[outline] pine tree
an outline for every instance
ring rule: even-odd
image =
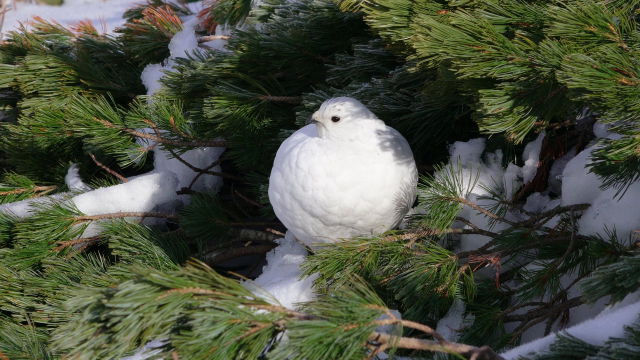
[[[574,308],[606,299],[617,302],[639,289],[637,244],[606,228],[601,235],[581,235],[578,223],[590,204],[576,204],[529,212],[522,209],[528,195],[546,188],[551,165],[571,149],[582,150],[593,137],[590,125],[596,120],[609,124],[616,137],[601,139],[589,166],[619,197],[640,178],[638,113],[639,1],[563,1],[340,0],[266,1],[256,8],[247,0],[218,0],[202,13],[197,35],[204,45],[219,26],[234,26],[225,51],[202,48],[174,61],[157,94],[148,97],[140,78],[145,66],[167,60],[171,38],[182,30],[189,8],[154,0],[126,12],[127,23],[113,35],[102,35],[88,22],[71,29],[41,20],[33,28],[14,31],[0,45],[0,205],[33,199],[29,216],[0,211],[0,359],[118,359],[155,340],[161,357],[191,359],[373,359],[382,352],[424,358],[500,359],[495,351],[516,346],[528,329],[543,323],[545,335],[565,324]],[[305,274],[315,276],[317,299],[294,310],[276,305],[246,285],[264,253],[274,248],[283,228],[271,211],[265,190],[274,154],[282,140],[304,124],[324,99],[344,95],[356,97],[410,141],[422,175],[418,208],[406,228],[367,238],[357,238],[313,249],[303,265]],[[71,162],[77,164],[91,188],[114,186],[149,172],[162,151],[194,171],[193,181],[177,192],[189,198],[182,207],[84,214],[76,197],[87,188],[68,188],[64,180]],[[490,134],[485,155],[500,149],[505,167],[511,160],[522,166],[523,145],[546,132],[536,177],[514,190],[506,189],[512,184],[484,184],[461,163],[447,160],[447,144]],[[638,321],[621,336],[597,346],[568,334],[559,336],[548,352],[531,357],[537,359],[633,358],[638,356]],[[455,343],[434,330],[453,304],[463,302],[466,321]],[[185,155],[194,148],[227,148],[220,158],[203,168],[191,164]],[[197,190],[195,181],[206,176],[221,176],[225,183],[218,193]],[[462,236],[483,236],[487,244],[470,251],[456,251]],[[256,254],[252,268],[232,268],[227,261]],[[485,188],[485,198],[469,196],[478,185]],[[592,114],[578,123],[577,114]]]

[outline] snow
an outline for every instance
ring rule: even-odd
[[[622,135],[612,132],[610,130],[613,126],[613,124],[609,123],[604,123],[600,121],[596,121],[593,126],[593,132],[596,137],[597,138],[618,139],[622,138]]]
[[[640,302],[636,302],[629,305],[617,308],[616,310],[602,313],[592,319],[586,321],[571,327],[563,331],[593,345],[603,345],[610,337],[622,337],[624,332],[624,327],[637,320],[640,313]],[[548,349],[549,347],[557,338],[558,333],[554,333],[547,336],[512,349],[500,355],[506,360],[516,359],[521,356],[534,353],[539,353]]]
[[[465,319],[464,314],[466,307],[464,302],[456,298],[445,316],[438,321],[436,329],[436,332],[443,336],[447,341],[455,342],[459,339],[460,335],[459,331],[464,327],[465,323],[472,319]]]
[[[164,64],[148,64],[143,70],[141,76],[141,80],[146,88],[148,97],[155,94],[161,89],[160,79],[164,76],[164,72],[172,69],[175,64],[174,59],[180,57],[187,57],[190,53],[199,49],[198,42],[195,31],[199,23],[196,15],[188,16],[183,19],[182,30],[175,34],[172,38],[169,44],[170,56],[164,62]]]
[[[576,154],[575,148],[571,150],[551,167],[549,187],[546,191],[532,193],[526,200],[522,210],[535,213],[550,210],[558,206],[588,203],[592,206],[585,211],[578,223],[580,234],[587,235],[601,234],[606,236],[605,229],[615,229],[620,239],[627,240],[640,223],[640,212],[629,210],[635,209],[640,198],[640,182],[631,185],[623,197],[616,199],[616,189],[602,189],[602,180],[596,175],[590,172],[588,166],[591,153],[599,145],[595,144]],[[470,184],[477,175],[477,185],[466,189],[469,193],[467,199],[485,207],[492,205],[492,200],[484,199],[489,194],[487,187],[497,191],[502,188],[505,198],[510,198],[519,186],[535,178],[541,149],[545,134],[541,133],[533,142],[526,145],[522,156],[524,164],[521,168],[510,162],[506,169],[502,165],[502,153],[498,151],[482,155],[485,148],[485,139],[474,139],[467,142],[456,142],[450,148],[450,166],[461,169],[464,184]],[[601,313],[608,299],[602,299],[594,304],[582,305],[571,310],[569,325],[575,324]],[[438,330],[450,336],[455,336],[451,329],[461,328],[463,310],[453,308],[438,324]],[[460,237],[459,251],[473,250],[485,244],[490,238],[480,235],[464,235]],[[490,225],[488,218],[465,205],[458,215],[487,230]],[[522,341],[526,342],[543,336],[544,324],[528,329],[522,336]],[[562,277],[561,282],[565,287],[575,279],[575,274]],[[508,219],[517,220],[522,214],[509,212],[505,215]],[[505,229],[509,226],[498,222],[493,228],[493,232]],[[555,226],[559,220],[559,216],[547,222],[546,226]],[[569,296],[579,296],[579,288],[571,288]],[[530,264],[526,267],[532,270],[543,264]],[[561,198],[553,198],[550,194],[561,194]],[[524,313],[531,308],[523,308],[518,311]],[[515,324],[507,324],[507,330]]]
[[[162,85],[160,82],[160,80],[163,75],[162,71],[164,68],[162,64],[148,64],[143,70],[141,74],[141,80],[143,84],[147,90],[147,95],[152,95],[161,89]]]
[[[168,46],[171,58],[186,57],[193,51],[198,49],[198,40],[195,33],[195,29],[199,22],[198,16],[192,15],[183,19],[183,30],[175,34],[172,38]]]
[[[137,4],[142,2],[139,0],[65,0],[62,6],[50,6],[37,4],[15,3],[13,9],[6,13],[3,27],[1,30],[3,35],[10,31],[18,29],[21,23],[27,23],[37,16],[46,20],[55,21],[65,26],[74,25],[83,20],[91,20],[95,24],[97,29],[110,33],[117,27],[121,26],[124,22],[122,15],[124,11]]]
[[[545,132],[541,132],[535,141],[528,143],[525,147],[522,157],[524,161],[524,165],[522,168],[523,180],[525,184],[533,180],[537,171],[539,163],[539,156],[544,138],[545,136]]]
[[[465,142],[455,142],[450,148],[450,162],[448,166],[461,170],[462,182],[465,186],[464,192],[468,192],[467,199],[483,207],[488,207],[494,204],[493,200],[486,198],[490,195],[488,188],[497,191],[503,189],[506,197],[510,198],[515,190],[522,184],[522,169],[514,164],[510,164],[505,170],[502,166],[502,152],[499,150],[493,153],[486,154],[485,159],[482,159],[482,154],[485,148],[486,141],[483,137]],[[487,243],[491,239],[483,235],[470,234],[472,235],[461,235],[460,240],[459,251],[468,251],[476,249]],[[490,219],[468,206],[464,206],[459,216],[482,228],[487,229],[491,228]],[[498,223],[493,226],[493,231],[504,230],[508,226],[502,223]],[[477,177],[477,181],[474,186],[473,180]],[[462,226],[460,223],[453,226]]]
[[[69,168],[67,173],[65,177],[65,183],[70,191],[74,191],[81,192],[91,190],[91,188],[83,182],[79,175],[79,169],[77,164],[72,164]]]
[[[87,216],[124,212],[149,212],[159,210],[159,207],[176,199],[177,195],[174,190],[178,181],[173,173],[163,172],[149,174],[137,177],[125,183],[117,185],[101,188],[75,196],[70,201],[80,211]],[[89,237],[97,235],[103,232],[99,221],[93,221],[80,237]],[[151,222],[157,221],[152,218],[146,221]]]
[[[59,193],[54,195],[33,198],[1,205],[0,206],[0,213],[12,215],[18,218],[25,218],[33,215],[34,210],[38,210],[33,206],[40,204],[44,204],[51,203],[55,201],[60,201],[70,196],[70,193]]]
[[[615,230],[620,240],[628,241],[633,231],[637,229],[640,222],[640,212],[629,210],[636,209],[640,196],[640,181],[633,183],[622,197],[616,197],[616,188],[602,189],[602,181],[598,176],[590,172],[587,165],[590,161],[591,152],[596,149],[598,145],[594,145],[585,149],[568,162],[562,174],[562,205],[569,205],[587,203],[591,205],[583,214],[578,223],[580,235],[594,235],[598,234],[606,236],[605,229]]]
[[[159,349],[166,344],[166,341],[158,340],[154,340],[146,344],[135,353],[134,355],[122,358],[119,360],[144,360],[149,359],[158,354],[163,350]]]
[[[75,196],[71,200],[74,204],[83,214],[91,216],[108,213],[127,212],[149,212],[161,205],[175,199],[176,197],[175,189],[177,185],[177,179],[173,173],[167,172],[160,172],[137,177],[125,183],[117,185],[101,188]]]
[[[284,306],[290,309],[296,309],[296,304],[313,300],[315,298],[315,294],[312,288],[313,283],[317,276],[312,276],[301,279],[301,271],[300,266],[304,261],[307,255],[307,251],[305,247],[295,239],[291,232],[287,232],[284,238],[276,240],[278,246],[269,252],[266,257],[267,264],[264,267],[261,275],[252,282],[245,282],[245,285],[258,295],[275,304]]]
[[[561,157],[555,160],[550,169],[550,172],[548,178],[549,191],[555,194],[561,194],[562,190],[562,174],[567,164],[570,160],[576,156],[576,148],[574,147]]]
[[[177,159],[172,157],[170,153],[164,150],[156,148],[154,151],[154,172],[172,172],[177,178],[176,191],[189,186],[198,173]],[[225,150],[225,148],[219,147],[205,147],[201,148],[196,148],[178,155],[185,161],[195,167],[201,169],[207,169]],[[198,178],[191,188],[192,190],[202,192],[217,192],[222,185],[222,178],[209,174],[204,174]],[[221,167],[217,165],[207,171],[217,172],[221,172]]]
[[[197,36],[195,32],[200,20],[194,15],[183,18],[183,29],[173,36],[169,44],[170,55],[163,64],[150,64],[145,67],[141,75],[141,80],[146,88],[149,102],[153,101],[152,95],[156,94],[162,87],[160,80],[166,71],[170,71],[175,64],[174,59],[180,57],[185,57],[194,51],[199,51]],[[198,173],[174,157],[167,151],[161,148],[154,149],[154,172],[160,172],[165,171],[174,173],[178,180],[175,190],[178,191],[189,186]],[[179,155],[186,162],[199,169],[207,169],[226,149],[222,147],[205,147],[192,149]],[[205,174],[198,178],[191,188],[191,190],[203,192],[217,192],[222,185],[222,177]],[[220,172],[222,168],[218,165],[208,170],[214,172]],[[143,140],[144,146],[154,145],[152,141]],[[187,198],[183,197],[182,202],[188,202]],[[149,129],[140,129],[144,131],[152,131]]]

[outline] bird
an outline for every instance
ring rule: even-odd
[[[275,214],[287,229],[301,242],[311,247],[357,237],[378,235],[396,227],[410,210],[417,196],[418,173],[412,151],[408,142],[398,131],[388,126],[358,100],[348,97],[337,97],[326,100],[312,116],[309,124],[299,129],[282,142],[276,154],[269,179],[268,196]]]

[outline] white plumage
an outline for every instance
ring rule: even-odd
[[[312,118],[314,123],[301,128],[282,143],[276,155],[269,182],[269,199],[278,218],[297,238],[307,244],[336,241],[340,239],[381,233],[397,226],[412,205],[416,196],[418,175],[412,152],[406,140],[394,129],[387,126],[357,100],[345,96],[325,101]]]

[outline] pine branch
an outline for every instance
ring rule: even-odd
[[[156,212],[120,212],[116,213],[112,213],[88,216],[90,215],[77,216],[73,218],[74,223],[79,223],[84,222],[111,219],[118,219],[130,217],[135,217],[146,218],[150,217],[157,218],[169,219],[174,220],[179,218],[178,215]]]
[[[116,129],[130,134],[136,137],[151,140],[161,144],[183,147],[228,147],[229,145],[226,141],[220,140],[204,140],[184,141],[168,138],[146,133],[129,128],[119,127],[108,121],[94,117],[94,120],[109,128]]]

